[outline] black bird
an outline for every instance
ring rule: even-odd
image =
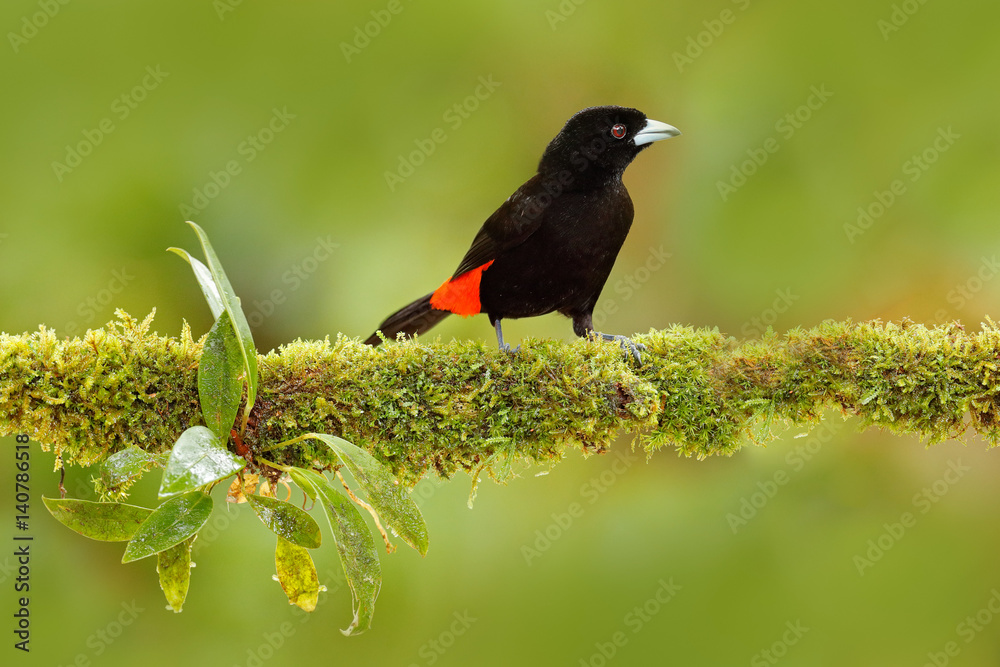
[[[394,339],[399,332],[409,335],[424,333],[452,313],[467,316],[485,312],[493,324],[500,349],[510,351],[502,336],[501,320],[559,312],[573,319],[573,331],[580,337],[597,336],[623,344],[639,361],[638,345],[626,337],[595,332],[591,315],[633,221],[633,203],[622,181],[623,172],[635,157],[653,142],[681,134],[674,126],[650,119],[637,109],[612,106],[587,108],[573,116],[546,148],[535,174],[516,191],[485,221],[455,273],[433,292],[413,302],[388,317],[378,328],[387,339]],[[377,331],[364,342],[377,347],[382,341]]]

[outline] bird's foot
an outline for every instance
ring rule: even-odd
[[[503,343],[499,345],[499,350],[506,353],[511,356],[519,354],[521,350],[521,346],[519,345],[513,348],[507,343]]]
[[[642,364],[640,351],[646,350],[645,346],[632,340],[628,337],[623,335],[617,335],[607,334],[595,331],[594,334],[601,337],[603,340],[611,342],[618,342],[632,357],[638,365]]]
[[[510,356],[514,356],[520,352],[520,345],[512,349],[509,344],[504,341],[500,319],[496,319],[494,323],[495,331],[498,343],[499,350],[506,353]]]

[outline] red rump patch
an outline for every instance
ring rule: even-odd
[[[464,316],[470,316],[481,312],[480,293],[480,286],[482,274],[494,262],[492,261],[469,271],[455,278],[449,279],[436,290],[432,295],[430,303],[433,308],[447,311]]]

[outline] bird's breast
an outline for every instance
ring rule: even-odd
[[[539,228],[521,244],[499,253],[493,265],[483,273],[481,287],[483,310],[507,317],[526,317],[564,309],[596,299],[607,279],[630,228],[633,216],[632,203],[625,188],[621,186],[598,192],[566,193],[556,199],[547,208]]]

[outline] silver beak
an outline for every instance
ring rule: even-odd
[[[681,133],[678,129],[671,125],[651,119],[647,119],[645,126],[634,136],[634,145],[640,146],[680,135]]]

